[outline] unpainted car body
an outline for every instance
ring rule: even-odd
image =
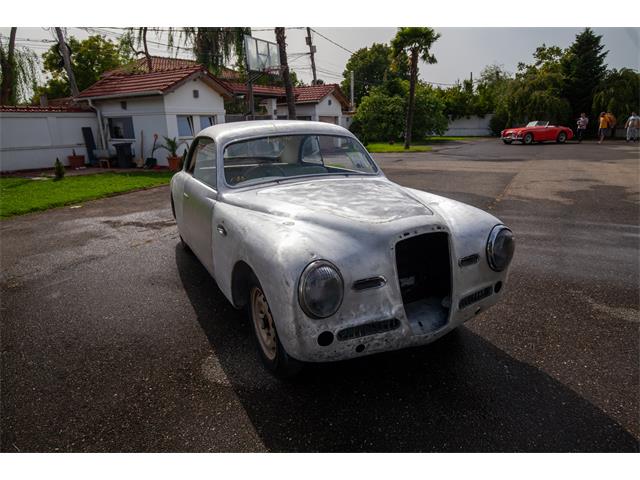
[[[249,305],[254,317],[254,325],[262,351],[263,360],[269,356],[269,335],[264,333],[271,321],[277,334],[278,354],[302,363],[332,361],[432,342],[496,303],[503,294],[509,265],[497,272],[491,265],[490,237],[508,231],[497,218],[481,210],[450,199],[398,185],[388,180],[371,159],[372,173],[314,174],[290,177],[277,176],[253,183],[230,185],[229,174],[225,175],[226,147],[242,140],[271,138],[281,136],[329,135],[348,139],[366,150],[348,130],[331,124],[303,121],[256,121],[217,125],[201,131],[197,137],[215,144],[217,166],[215,175],[216,189],[189,174],[190,158],[171,181],[172,205],[181,237],[211,274],[226,297],[237,308]],[[304,271],[324,265],[329,275],[337,271],[344,286],[338,310],[325,318],[314,318],[303,305]]]
[[[543,121],[533,121],[528,123],[525,127],[513,128],[506,129],[501,132],[501,139],[506,144],[510,144],[513,142],[522,142],[522,144],[531,144],[535,142],[543,142],[548,141],[560,143],[564,143],[574,137],[573,132],[569,127],[549,125],[549,122]]]

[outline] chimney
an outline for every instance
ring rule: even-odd
[[[43,107],[48,107],[48,99],[46,94],[41,94],[39,98],[40,106]]]

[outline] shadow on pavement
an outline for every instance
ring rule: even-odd
[[[215,355],[265,446],[272,451],[407,451],[638,451],[638,440],[600,410],[543,372],[511,357],[468,329],[462,328],[432,345],[332,364],[310,365],[302,379],[287,384],[273,378],[260,366],[251,337],[251,327],[242,314],[232,308],[197,259],[176,246],[176,263],[182,283]]]

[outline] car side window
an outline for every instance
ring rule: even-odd
[[[305,138],[304,142],[301,148],[301,163],[310,163],[322,165],[323,164],[323,160],[317,135],[316,136],[310,136]]]
[[[197,143],[193,152],[188,171],[192,172],[193,177],[214,189],[217,189],[217,160],[216,145],[212,140],[205,138],[200,138]]]

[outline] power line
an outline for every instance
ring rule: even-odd
[[[322,34],[316,30],[315,29],[311,29],[312,31],[331,43],[340,48],[351,54],[355,53],[354,52],[341,45]]]

